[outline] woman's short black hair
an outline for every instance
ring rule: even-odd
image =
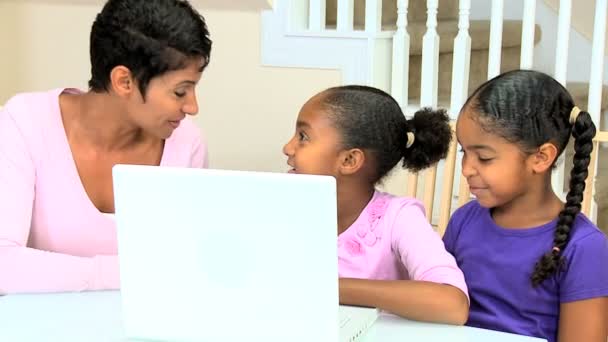
[[[187,1],[177,0],[109,0],[97,16],[92,26],[90,38],[91,78],[88,85],[93,92],[109,91],[110,75],[113,68],[119,65],[129,68],[138,83],[139,89],[144,97],[150,80],[168,71],[184,68],[189,60],[202,58],[202,69],[209,63],[212,42],[204,19]]]

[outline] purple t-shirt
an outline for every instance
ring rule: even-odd
[[[576,301],[599,297],[608,296],[608,238],[582,214],[578,215],[571,231],[570,240],[562,254],[566,260],[564,270],[557,275],[551,277],[537,287],[533,287],[530,279],[535,265],[541,255],[552,249],[556,220],[541,226],[527,229],[507,229],[499,226],[493,221],[489,209],[481,207],[477,201],[472,201],[456,211],[450,221],[444,237],[445,248],[453,254],[466,279],[471,300],[469,321],[465,324],[470,326],[544,338],[551,342],[556,342],[560,303]]]

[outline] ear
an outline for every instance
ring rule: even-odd
[[[339,164],[338,168],[340,173],[344,175],[351,175],[359,171],[363,167],[365,160],[365,154],[361,149],[355,148],[353,149],[347,150],[340,152],[339,159]]]
[[[127,67],[120,65],[113,68],[110,73],[110,81],[112,90],[117,94],[122,97],[127,97],[137,92],[136,84],[131,72]]]
[[[545,143],[539,147],[539,149],[535,153],[530,156],[531,168],[534,173],[544,173],[548,170],[550,170],[558,155],[558,149],[554,144],[550,143]]]

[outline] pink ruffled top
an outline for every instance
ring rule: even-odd
[[[463,274],[456,264],[455,259],[446,250],[440,237],[434,230],[426,218],[423,204],[414,198],[398,197],[382,192],[376,191],[368,204],[357,219],[348,229],[338,236],[339,277],[384,280],[414,280],[427,281],[452,285],[460,289],[466,294],[468,293]]]
[[[58,97],[65,92],[80,92],[74,89],[55,89],[50,91],[18,94],[7,102],[0,112],[0,294],[77,291],[115,289],[119,288],[119,270],[117,250],[116,224],[111,215],[106,215],[97,209],[86,194],[79,176],[64,129]],[[203,168],[207,162],[207,148],[195,123],[186,118],[166,141],[161,162],[162,166]]]

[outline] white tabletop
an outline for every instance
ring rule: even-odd
[[[126,341],[122,325],[120,295],[119,291],[108,291],[106,292],[94,292],[54,294],[0,296],[0,341],[12,341],[16,342],[27,341],[69,342],[73,341],[102,342]],[[381,315],[362,341],[367,342],[417,341],[432,342],[438,341],[468,342],[539,342],[544,340],[467,327],[423,323],[405,320],[391,315]]]

